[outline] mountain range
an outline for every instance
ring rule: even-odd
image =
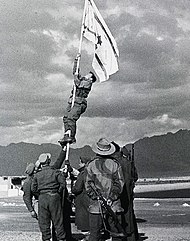
[[[134,143],[135,149],[135,162],[138,172],[140,178],[150,177],[154,178],[165,177],[188,176],[190,175],[190,130],[183,130],[181,129],[175,133],[169,133],[162,135],[142,138]],[[0,176],[18,176],[25,175],[24,171],[25,171],[27,164],[31,162],[35,163],[41,153],[48,152],[52,154],[52,162],[56,160],[61,150],[61,146],[54,144],[40,144],[42,145],[21,142],[19,143],[12,143],[7,146],[0,146]],[[79,156],[85,156],[91,158],[94,154],[90,146],[85,146],[81,148],[70,148],[70,162],[73,167],[78,168]],[[130,151],[132,143],[129,143],[125,145]]]

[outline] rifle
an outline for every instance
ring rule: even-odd
[[[138,175],[135,165],[134,157],[135,153],[134,148],[134,144],[132,144],[132,152],[131,156],[132,170],[132,174],[133,182],[135,183],[138,179]]]
[[[134,144],[133,142],[132,147],[131,160],[134,164]]]
[[[100,203],[102,207],[104,207],[107,212],[112,218],[116,227],[119,232],[118,233],[112,232],[108,230],[105,227],[106,231],[108,231],[112,237],[119,237],[123,238],[127,237],[127,234],[123,227],[120,223],[117,216],[110,206],[107,203],[107,199],[104,197],[102,195],[99,191],[94,184],[90,183],[89,184],[90,186],[96,195],[98,200]]]

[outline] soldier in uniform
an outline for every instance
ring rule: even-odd
[[[31,190],[31,186],[35,169],[35,165],[32,163],[30,163],[27,167],[25,171],[25,172],[27,175],[27,177],[24,182],[22,187],[23,195],[23,200],[26,206],[32,217],[37,219],[37,214],[34,208],[33,201],[33,196],[35,200],[38,200],[38,193],[33,193]]]
[[[75,143],[76,141],[75,134],[76,136],[76,122],[85,111],[87,107],[87,100],[88,95],[91,90],[92,84],[96,81],[96,77],[93,72],[89,72],[88,74],[83,77],[78,73],[76,71],[78,59],[79,59],[80,55],[78,54],[76,58],[75,58],[73,70],[74,79],[74,83],[76,88],[74,103],[73,107],[72,108],[73,91],[72,89],[71,95],[68,101],[68,104],[65,115],[64,114],[63,121],[64,125],[65,133],[64,137],[59,141],[61,143],[66,142]],[[69,138],[68,131],[69,129],[71,132],[71,134]]]
[[[86,164],[89,160],[89,158],[84,157],[80,157],[79,166],[80,166],[79,171],[79,175],[78,173],[77,179],[75,183],[72,187],[72,192],[75,196],[75,208],[76,206],[75,215],[75,225],[78,227],[76,228],[80,230],[83,232],[88,232],[89,230],[89,213],[88,209],[89,203],[89,198],[86,192],[85,187],[85,178],[86,180],[85,167]]]
[[[23,200],[27,208],[31,214],[31,216],[35,218],[37,217],[37,213],[35,211],[33,200],[34,197],[34,200],[38,200],[39,193],[33,193],[31,189],[31,186],[34,174],[35,173],[41,170],[41,165],[38,159],[34,165],[34,163],[30,163],[26,168],[25,173],[27,174],[27,178],[25,180],[21,189],[23,192]],[[63,146],[59,156],[57,159],[51,166],[54,169],[60,169],[64,161],[66,154],[66,148],[67,147]]]
[[[111,155],[120,163],[124,176],[124,184],[122,192],[120,196],[121,204],[124,210],[125,221],[123,224],[127,234],[128,234],[127,241],[137,241],[139,237],[138,236],[138,230],[133,206],[134,195],[133,191],[134,187],[134,182],[137,181],[138,177],[136,169],[134,164],[131,160],[131,155],[127,148],[125,147],[120,148],[120,147],[117,143],[113,142],[111,143],[115,145],[116,151]]]
[[[92,146],[92,150],[96,153],[96,157],[91,161],[87,164],[86,171],[86,181],[85,185],[87,193],[90,198],[89,213],[89,224],[90,232],[89,241],[105,240],[101,235],[101,231],[104,225],[102,214],[105,210],[102,209],[97,196],[93,189],[94,186],[107,201],[107,205],[109,205],[118,217],[121,223],[123,209],[121,205],[119,197],[122,191],[124,182],[122,170],[120,164],[113,158],[111,156],[115,151],[115,146],[105,138],[101,138],[99,141]],[[108,222],[111,232],[119,234],[120,230],[116,227],[113,221],[112,217],[108,216],[106,220]],[[118,236],[119,237],[112,237],[112,241],[122,240],[122,238]]]
[[[65,178],[63,174],[57,169],[53,168],[49,165],[51,161],[51,154],[47,153],[44,153],[39,156],[39,161],[41,165],[41,171],[36,173],[32,181],[32,189],[31,187],[32,192],[39,192],[38,214],[39,218],[39,226],[42,233],[42,241],[50,241],[51,237],[51,231],[50,227],[51,225],[51,221],[53,222],[56,233],[56,237],[58,241],[66,241],[65,236],[66,236],[63,224],[63,212],[61,200],[62,193],[65,188],[66,183],[65,182]]]
[[[128,208],[127,208],[125,213],[125,217],[128,222],[128,227],[127,225],[126,229],[129,234],[128,239],[130,241],[137,241],[139,240],[139,236],[137,223],[135,214],[134,209],[134,191],[135,183],[138,179],[138,175],[136,167],[134,161],[132,161],[131,153],[129,152],[125,146],[121,148],[121,152],[123,157],[125,161],[125,165],[129,167],[130,172],[129,173],[129,178],[127,183],[126,181],[127,199],[129,200],[128,204]],[[127,206],[126,205],[126,198],[125,194],[121,196],[123,205]]]

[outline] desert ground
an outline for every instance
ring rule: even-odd
[[[135,198],[135,211],[138,224],[139,232],[142,240],[155,241],[190,241],[190,198],[166,198],[162,199],[154,198]],[[37,220],[31,218],[22,200],[21,195],[20,197],[0,198],[0,240],[5,241],[36,241],[41,240],[41,235],[38,226]],[[83,237],[78,230],[77,231],[73,222],[72,224],[73,236],[79,240]]]

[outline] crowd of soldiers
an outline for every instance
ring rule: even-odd
[[[135,183],[138,178],[134,163],[131,159],[131,154],[125,147],[121,147],[114,142],[109,142],[106,138],[102,138],[92,146],[95,156],[91,158],[80,157],[79,166],[79,175],[73,175],[73,168],[67,164],[65,169],[65,164],[66,146],[63,147],[57,160],[51,166],[51,153],[45,153],[41,154],[35,164],[32,163],[27,166],[26,171],[27,177],[23,185],[23,199],[32,217],[38,219],[40,229],[43,241],[48,241],[52,238],[53,241],[73,240],[71,229],[71,220],[70,216],[72,212],[70,196],[67,188],[66,179],[69,175],[74,180],[71,190],[75,197],[74,201],[75,205],[75,225],[82,233],[86,235],[86,240],[92,241],[99,240],[119,240],[136,241],[139,239],[138,232],[133,205]],[[35,204],[38,199],[38,214],[35,210]],[[108,206],[113,210],[113,214],[109,212]],[[61,168],[63,164],[64,168]],[[103,202],[105,200],[106,204]]]
[[[138,177],[131,153],[125,147],[121,147],[113,141],[109,141],[105,138],[101,138],[91,146],[94,153],[93,157],[86,158],[82,156],[80,158],[78,175],[74,175],[73,171],[74,169],[70,164],[67,157],[70,144],[76,143],[76,122],[85,111],[87,106],[87,98],[93,84],[96,80],[95,76],[91,71],[82,78],[76,66],[80,55],[77,55],[74,64],[73,74],[74,74],[74,88],[69,99],[67,109],[63,118],[65,133],[63,138],[59,142],[62,148],[58,159],[51,165],[51,153],[42,153],[39,157],[35,164],[32,163],[27,166],[26,171],[27,177],[23,185],[23,199],[32,217],[37,219],[42,236],[42,241],[71,241],[75,239],[72,237],[71,222],[71,214],[72,212],[70,195],[68,191],[66,180],[69,176],[72,180],[71,191],[74,196],[75,208],[75,221],[76,227],[85,235],[83,240],[96,241],[112,240],[115,241],[123,240],[128,241],[135,241],[139,240],[137,225],[133,207],[134,193],[134,187]],[[38,203],[38,212],[36,212],[34,203]]]

